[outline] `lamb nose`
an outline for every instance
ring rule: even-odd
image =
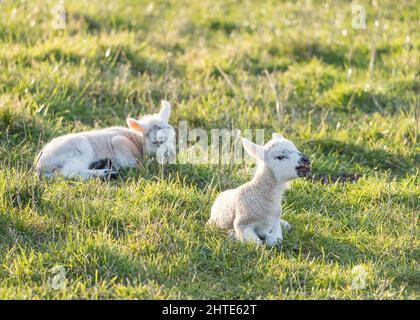
[[[305,165],[309,165],[310,164],[310,160],[307,156],[302,154],[301,162]]]

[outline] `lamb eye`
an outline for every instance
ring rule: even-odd
[[[288,158],[286,156],[280,155],[275,158],[278,160],[282,160]]]

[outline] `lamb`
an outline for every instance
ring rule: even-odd
[[[211,209],[211,216],[207,224],[230,230],[237,240],[259,244],[264,242],[270,247],[281,244],[283,240],[283,229],[290,229],[290,224],[280,218],[282,213],[281,204],[282,195],[287,186],[287,181],[308,175],[310,171],[310,159],[300,152],[293,143],[277,133],[273,133],[272,139],[263,146],[257,145],[242,137],[242,145],[249,155],[257,160],[257,170],[251,181],[237,188],[222,192],[215,201]]]
[[[134,167],[137,163],[143,159],[144,153],[155,156],[160,163],[173,162],[175,158],[175,130],[168,122],[171,110],[170,104],[166,101],[162,101],[162,107],[159,113],[145,116],[139,119],[127,118],[128,128],[120,127],[114,127],[66,135],[54,139],[46,145],[37,157],[35,165],[36,173],[40,176],[52,177],[60,174],[67,178],[78,178],[87,179],[93,177],[100,177],[115,176],[120,168]]]

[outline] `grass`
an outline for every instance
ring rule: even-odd
[[[285,299],[418,299],[420,289],[418,223],[420,203],[419,153],[420,29],[420,7],[416,0],[399,2],[397,9],[393,1],[360,1],[366,10],[366,30],[352,29],[351,3],[347,1],[252,2],[245,1],[65,1],[66,29],[57,31],[51,27],[54,2],[5,0],[0,7],[0,299],[134,298],[147,299],[186,298]],[[270,250],[230,241],[223,231],[205,228],[212,202],[219,192],[249,180],[252,165],[229,167],[214,165],[170,165],[162,168],[149,159],[139,168],[126,172],[116,181],[93,181],[39,180],[30,171],[35,155],[51,138],[62,134],[113,125],[125,125],[125,116],[148,113],[157,110],[160,99],[167,99],[174,104],[172,124],[185,119],[190,128],[263,128],[267,139],[274,130],[295,141],[299,148],[311,157],[315,176],[323,179],[294,181],[283,202],[284,216],[295,228],[287,234],[282,250]],[[65,269],[65,287],[55,288],[50,283],[57,265]],[[358,265],[366,270],[366,284],[363,289],[352,286]],[[362,174],[358,181],[336,182],[333,178],[345,174]]]

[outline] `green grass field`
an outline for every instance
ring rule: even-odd
[[[420,8],[418,1],[360,1],[366,11],[366,29],[352,28],[352,3],[348,1],[213,1],[114,1],[108,0],[76,1],[65,0],[66,22],[64,31],[54,28],[53,8],[59,1],[20,1],[2,0],[0,10],[0,299],[94,299],[115,298],[164,299],[171,298],[194,299],[420,299],[420,288],[418,222],[420,204],[419,135],[420,94]],[[30,170],[36,154],[51,138],[63,134],[114,125],[125,125],[125,117],[158,111],[160,99],[166,99],[174,105],[171,121],[177,128],[179,120],[187,120],[189,128],[215,128],[264,129],[268,140],[274,130],[291,139],[312,160],[314,179],[296,179],[286,194],[283,204],[284,216],[293,226],[280,251],[231,241],[225,232],[205,227],[212,203],[220,191],[248,182],[253,165],[169,165],[161,167],[149,158],[140,168],[124,172],[116,181],[39,180]],[[54,286],[57,266],[65,269],[65,286]],[[354,286],[357,268],[366,271],[365,286]],[[358,181],[334,181],[339,175],[360,174]]]

